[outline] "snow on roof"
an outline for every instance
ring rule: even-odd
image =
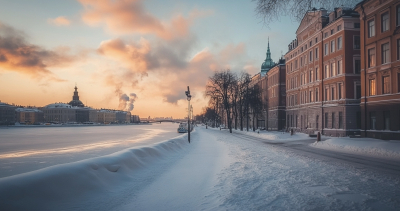
[[[68,104],[62,103],[54,103],[52,104],[46,105],[45,108],[72,108],[72,106]]]
[[[21,112],[42,112],[42,111],[35,108],[18,108],[14,111]]]

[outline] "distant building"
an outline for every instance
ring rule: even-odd
[[[100,109],[97,114],[98,118],[98,122],[103,124],[107,124],[116,123],[117,120],[116,113],[115,111],[107,109]]]
[[[362,136],[383,139],[400,139],[400,41],[400,1],[396,0],[389,0],[385,1],[375,0],[364,0],[357,5],[355,9],[360,15],[361,39],[357,43],[361,48],[361,132]]]
[[[134,123],[139,123],[140,121],[140,117],[137,115],[132,115],[131,118],[131,122]]]
[[[24,124],[39,124],[44,122],[44,112],[36,108],[17,108],[16,110],[15,108],[16,116],[16,122]]]
[[[5,103],[0,102],[0,125],[6,125],[15,124],[16,120],[16,115],[15,111],[16,107]]]
[[[72,122],[77,122],[76,113],[76,106],[75,108],[68,104],[62,103],[53,103],[55,104],[50,104],[46,106],[41,108],[44,114],[44,120],[47,122],[63,123]]]

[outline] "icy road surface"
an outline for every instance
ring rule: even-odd
[[[228,132],[197,127],[192,135],[192,142],[188,145],[185,135],[150,147],[134,148],[106,156],[48,168],[30,173],[0,179],[0,207],[5,209],[58,210],[399,210],[400,206],[400,179],[399,175],[380,171],[365,165],[361,166],[355,165],[351,162],[344,162],[336,158],[322,157],[313,153],[304,154],[290,148],[272,144],[267,144],[262,140],[245,138]],[[309,148],[318,152],[318,148]]]
[[[179,135],[176,131],[178,124],[170,123],[162,123],[164,124],[142,125],[118,125],[96,126],[46,127],[0,127],[0,178],[23,173],[55,165],[73,162],[81,160],[110,154],[131,147],[149,145],[175,137]]]

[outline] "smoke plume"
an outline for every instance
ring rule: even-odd
[[[130,93],[129,96],[126,94],[121,94],[119,98],[119,109],[122,110],[128,111],[132,111],[134,107],[134,103],[137,97],[138,96],[134,93]]]

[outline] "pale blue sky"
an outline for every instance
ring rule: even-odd
[[[0,101],[26,105],[31,104],[39,106],[56,101],[68,101],[73,90],[71,86],[78,82],[82,97],[96,107],[107,107],[114,108],[118,107],[118,96],[113,96],[114,87],[107,88],[100,76],[104,73],[103,67],[114,70],[121,69],[116,61],[109,61],[95,53],[102,41],[121,38],[127,42],[137,42],[142,38],[148,39],[150,43],[154,42],[154,35],[133,33],[129,34],[114,34],[101,25],[95,27],[89,26],[81,19],[85,9],[80,2],[73,0],[54,1],[50,0],[0,0],[0,22],[1,22],[25,33],[27,42],[48,50],[52,50],[61,46],[65,46],[71,49],[70,54],[87,51],[86,58],[82,61],[75,62],[72,66],[60,68],[56,67],[47,69],[67,82],[57,83],[34,79],[8,69],[0,71],[0,82],[9,83],[10,87],[14,89],[14,94],[6,93],[3,88],[0,94]],[[245,46],[239,63],[237,58],[227,62],[232,68],[241,69],[244,64],[253,66],[251,74],[259,70],[267,49],[267,40],[269,36],[272,56],[274,62],[287,51],[287,46],[294,38],[298,23],[293,22],[287,17],[281,17],[279,22],[270,23],[266,28],[254,12],[255,2],[250,0],[218,1],[206,0],[202,1],[186,0],[146,0],[144,4],[145,11],[160,20],[167,22],[179,14],[187,18],[193,10],[202,11],[207,14],[197,18],[189,25],[189,30],[196,38],[190,49],[187,60],[203,50],[216,54],[230,45],[237,46]],[[143,87],[148,87],[144,81],[152,81],[144,78],[140,89],[124,86],[122,88],[124,93],[136,92],[139,97],[134,110],[144,116],[162,116],[162,112],[151,112],[145,109],[141,109],[140,106],[147,107],[140,99],[144,100],[146,94]],[[47,21],[61,16],[65,16],[72,23],[67,26],[57,26]],[[31,90],[29,97],[24,97],[24,90],[15,86],[15,82],[24,83],[25,88]],[[167,103],[161,94],[158,100],[153,98],[153,102],[163,103],[167,107],[171,106]],[[199,99],[197,107],[202,107],[206,105],[206,101]],[[181,101],[172,106],[178,106],[182,110],[185,103]],[[92,92],[100,92],[103,97],[95,97]],[[47,100],[30,102],[34,97]],[[203,91],[201,87],[194,87],[199,94]],[[172,116],[179,116],[178,112]],[[207,80],[203,76],[202,80]]]

